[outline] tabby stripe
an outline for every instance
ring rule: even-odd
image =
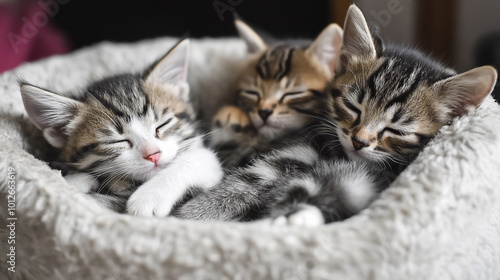
[[[405,120],[404,120],[402,124],[404,125],[408,125],[414,122],[414,118],[413,117],[409,117]]]
[[[360,94],[358,96],[358,100],[357,100],[359,104],[363,104],[362,103],[366,95],[366,93],[365,89],[361,89]]]
[[[93,152],[93,151],[98,145],[98,143],[93,143],[86,145],[78,150],[70,157],[72,162],[76,162],[83,158],[89,154]]]
[[[87,168],[80,169],[80,171],[85,171],[89,172],[94,170],[95,169],[99,169],[103,167],[101,166],[109,162],[110,162],[119,156],[117,155],[113,155],[115,156],[110,156],[109,158],[101,160],[98,160],[86,167]]]
[[[368,84],[372,98],[373,97],[376,95],[376,88],[375,81],[382,72],[387,68],[389,61],[387,58],[378,69],[373,73],[372,74],[369,79]]]
[[[112,123],[114,123],[116,129],[119,134],[123,134],[124,132],[124,130],[123,126],[119,120],[116,120]]]
[[[240,174],[243,176],[238,176],[243,182],[249,185],[254,186],[259,185],[261,180],[259,175],[254,173],[246,173],[244,174]]]
[[[280,65],[280,70],[277,74],[275,78],[275,79],[279,81],[280,80],[290,71],[291,63],[293,54],[295,50],[296,49],[292,48],[288,50],[287,49],[286,57],[282,62]]]
[[[145,99],[144,100],[143,109],[142,107],[142,112],[139,113],[139,116],[145,116],[147,113],[148,109],[150,105],[149,97],[145,94],[143,95]],[[155,115],[157,120],[160,117],[156,115],[156,112]]]
[[[420,82],[420,81],[419,77],[417,77],[412,84],[409,89],[400,95],[395,98],[391,100],[386,104],[385,109],[387,109],[398,103],[404,103],[409,97],[416,89],[418,86]]]
[[[360,123],[360,115],[359,113],[355,120],[353,124],[352,123],[352,127],[355,127],[359,125]]]
[[[119,117],[122,117],[126,119],[126,120],[130,120],[131,119],[130,115],[127,114],[121,111],[112,104],[106,100],[101,98],[97,98],[101,96],[96,96],[93,94],[92,94],[105,108],[109,110],[114,114]]]
[[[266,58],[264,54],[259,60],[258,65],[257,63],[256,70],[257,72],[260,77],[260,78],[265,79],[266,77],[266,76],[265,61]]]
[[[345,100],[344,101],[345,106],[351,110],[352,111],[358,114],[358,117],[361,113],[361,111],[359,109],[349,102]]]
[[[287,193],[286,197],[277,203],[278,205],[282,206],[286,206],[293,205],[299,203],[306,203],[309,198],[309,194],[307,190],[304,187],[300,186],[293,186]],[[294,211],[292,211],[286,214],[287,218],[295,213],[301,209],[294,209]]]
[[[309,92],[310,90],[311,94],[312,92],[314,96],[318,97],[322,97],[326,94],[324,92],[317,90],[312,89],[308,89]]]
[[[393,123],[395,123],[400,120],[403,115],[402,109],[398,109],[396,113],[394,115],[391,121]]]
[[[334,105],[334,113],[336,116],[335,120],[339,121],[343,121],[341,120],[352,118],[352,117],[344,108],[340,106],[338,102],[335,102]]]

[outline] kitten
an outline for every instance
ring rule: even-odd
[[[140,75],[124,74],[104,79],[88,86],[79,98],[66,97],[45,89],[21,82],[21,93],[26,110],[30,118],[43,133],[46,140],[53,146],[62,149],[56,165],[68,173],[64,176],[69,184],[77,187],[97,199],[110,209],[120,212],[127,212],[136,215],[167,215],[176,204],[197,191],[193,186],[200,188],[208,188],[216,184],[222,177],[220,165],[214,153],[202,145],[202,138],[196,131],[193,111],[188,103],[189,88],[186,82],[189,40],[183,40],[176,45],[161,59]]]
[[[478,107],[491,92],[496,82],[497,74],[495,69],[489,66],[477,68],[459,75],[415,51],[397,47],[384,48],[382,40],[370,33],[363,13],[353,4],[349,9],[345,23],[343,44],[335,70],[335,77],[325,101],[328,105],[322,123],[313,139],[262,156],[247,167],[238,169],[230,174],[217,186],[190,201],[177,210],[174,215],[183,218],[205,220],[247,221],[265,217],[274,218],[273,222],[281,224],[316,225],[345,219],[367,207],[417,155],[428,141],[445,125],[455,118],[467,113],[468,109]]]
[[[268,150],[277,145],[287,136],[294,135],[316,122],[315,116],[322,110],[319,101],[325,93],[325,89],[333,75],[334,67],[342,41],[342,29],[336,24],[328,25],[312,43],[308,42],[306,48],[295,42],[267,45],[260,36],[246,24],[237,19],[235,23],[241,38],[246,42],[249,60],[238,84],[237,106],[227,106],[220,109],[213,119],[212,131],[210,145],[217,149],[226,166],[239,165],[255,153]]]

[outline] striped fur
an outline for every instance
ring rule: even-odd
[[[249,27],[238,19],[236,25],[241,37],[247,42],[249,53],[249,59],[246,68],[239,81],[236,106],[225,107],[215,116],[213,129],[217,131],[211,139],[211,145],[219,150],[226,166],[238,165],[242,160],[256,152],[264,152],[276,147],[279,142],[302,131],[316,122],[316,117],[322,110],[320,101],[325,94],[325,90],[333,73],[333,66],[336,55],[340,49],[342,34],[341,28],[334,24],[326,28],[314,42],[301,43],[293,42],[268,45]],[[331,52],[330,57],[323,54],[327,51]]]
[[[66,178],[69,183],[78,187],[112,210],[124,213],[127,209],[126,203],[130,196],[137,197],[144,193],[143,188],[154,178],[165,175],[166,170],[178,165],[181,170],[189,170],[189,162],[185,163],[187,155],[196,152],[206,155],[206,165],[213,165],[213,175],[221,172],[216,157],[203,147],[201,135],[197,132],[194,113],[187,99],[186,71],[188,41],[181,41],[164,57],[142,74],[123,74],[103,79],[88,86],[78,98],[68,98],[25,83],[21,83],[21,89],[26,108],[30,116],[51,143],[62,144],[59,159],[53,166],[61,169],[67,174]],[[148,215],[150,210],[142,211],[151,204],[172,204],[183,197],[182,190],[177,197],[169,198],[165,202],[157,201],[158,196],[151,198],[154,202],[142,197],[139,203],[129,202],[128,211]],[[181,181],[177,181],[178,186],[167,186],[171,188],[188,189],[192,186],[183,186]],[[167,215],[169,210],[162,209],[162,214]],[[94,179],[89,181],[88,173]],[[171,189],[163,193],[172,193]]]
[[[219,186],[195,198],[177,210],[174,214],[182,218],[206,220],[247,221],[270,216],[275,223],[314,225],[345,219],[357,213],[369,205],[415,157],[442,126],[447,124],[454,118],[467,112],[468,108],[477,108],[491,92],[496,82],[497,73],[492,67],[481,67],[459,75],[427,58],[420,53],[402,48],[384,48],[381,39],[372,35],[360,10],[353,5],[349,10],[344,28],[344,41],[332,86],[324,100],[328,109],[323,115],[321,124],[311,138],[260,157],[247,167],[237,169],[226,177]]]

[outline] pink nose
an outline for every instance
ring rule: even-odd
[[[156,166],[158,161],[159,161],[161,152],[159,151],[157,152],[156,152],[152,154],[150,154],[144,157],[145,159],[150,161],[154,163]]]

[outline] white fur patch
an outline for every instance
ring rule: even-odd
[[[345,178],[341,185],[343,186],[346,195],[346,199],[351,207],[353,207],[356,211],[360,211],[368,206],[368,204],[375,198],[374,184],[366,174],[362,172],[351,175],[351,177]]]
[[[323,216],[320,210],[316,207],[311,205],[304,204],[300,206],[302,209],[288,217],[280,216],[273,220],[272,224],[280,226],[283,225],[299,226],[310,227],[314,227],[325,224]]]
[[[313,148],[306,146],[293,146],[293,147],[282,149],[278,151],[276,153],[278,157],[287,157],[292,158],[310,165],[314,163],[318,158],[317,154]]]

